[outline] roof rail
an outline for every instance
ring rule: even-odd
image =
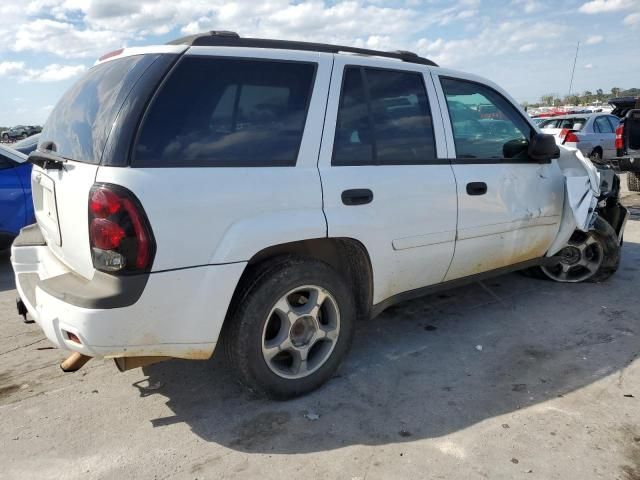
[[[246,47],[311,51],[329,53],[352,53],[361,55],[374,56],[397,59],[405,62],[433,66],[438,66],[435,62],[411,52],[399,50],[391,52],[344,46],[319,43],[296,41],[253,38],[241,38],[237,33],[228,31],[211,31],[211,32],[187,36],[168,42],[171,45],[212,46]]]

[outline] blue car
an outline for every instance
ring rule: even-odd
[[[0,250],[8,248],[21,229],[25,226],[35,222],[31,188],[31,171],[32,165],[28,162],[25,154],[0,144]]]

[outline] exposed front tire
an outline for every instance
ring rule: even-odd
[[[629,190],[632,191],[640,191],[640,174],[635,173],[631,172],[627,172],[627,185]]]
[[[615,231],[604,219],[597,217],[593,229],[588,232],[575,231],[567,246],[555,255],[560,259],[555,265],[543,266],[539,270],[554,281],[573,283],[585,281],[596,282],[601,282],[609,278],[619,268],[621,246]]]
[[[5,134],[2,135],[2,137],[3,141],[7,142],[9,139],[9,135],[5,133]]]
[[[292,398],[315,390],[331,378],[348,352],[353,338],[356,314],[353,297],[343,278],[330,266],[318,260],[293,257],[282,257],[257,267],[234,298],[234,305],[225,323],[222,342],[231,365],[235,366],[243,383],[252,390],[276,399]]]

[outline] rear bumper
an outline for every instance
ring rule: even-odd
[[[41,328],[49,340],[59,347],[94,357],[166,356],[195,359],[209,358],[213,352],[234,290],[246,264],[242,263],[208,266],[149,274],[139,295],[131,304],[120,307],[100,307],[99,282],[89,281],[72,272],[54,256],[46,245],[26,244],[17,240],[12,247],[12,265],[15,273],[17,290],[29,313]],[[80,344],[70,339],[69,332],[80,340]],[[113,292],[106,291],[106,298],[113,298]]]

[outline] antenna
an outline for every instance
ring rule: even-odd
[[[569,96],[571,96],[574,76],[575,70],[578,54],[580,42],[578,40],[575,57],[570,80],[569,92]]]

